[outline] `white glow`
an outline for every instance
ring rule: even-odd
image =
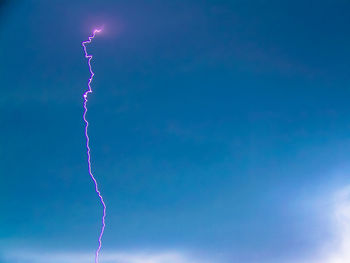
[[[334,221],[334,230],[336,234],[336,238],[333,242],[333,244],[329,245],[327,249],[323,253],[323,259],[316,261],[322,263],[350,263],[350,186],[338,192],[335,196],[334,203],[333,219]]]

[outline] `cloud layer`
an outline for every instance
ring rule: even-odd
[[[329,207],[329,211],[324,211],[324,215],[332,217],[332,227],[334,232],[334,236],[333,240],[325,240],[323,245],[315,256],[306,259],[302,258],[298,260],[291,261],[287,258],[282,262],[299,263],[350,263],[350,186],[335,193],[333,197],[327,198],[327,203],[332,203]],[[101,256],[100,262],[103,263],[209,263],[223,263],[219,260],[209,260],[203,257],[194,257],[180,251],[172,250],[174,251],[164,251],[142,252],[137,251],[125,252],[104,252]],[[29,250],[11,250],[5,252],[1,262],[10,263],[80,263],[92,262],[95,253],[49,252],[41,252]],[[261,259],[260,263],[271,262],[269,259]]]

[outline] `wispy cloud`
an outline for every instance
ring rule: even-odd
[[[150,253],[128,252],[107,252],[102,255],[100,262],[103,263],[204,263],[204,261],[199,261],[194,259],[189,256],[179,252],[154,252]],[[94,257],[94,253],[69,253],[65,252],[61,253],[51,253],[16,251],[18,252],[6,254],[5,261],[10,263],[15,262],[38,263],[83,263],[90,262]]]
[[[315,255],[310,258],[301,258],[297,260],[291,260],[287,258],[280,262],[301,263],[350,263],[350,186],[336,192],[333,196],[326,198],[329,205],[327,211],[324,211],[324,214],[331,217],[332,221],[332,229],[334,233],[332,240],[324,240],[323,244]],[[196,256],[176,250],[170,251],[162,251],[142,252],[138,251],[116,252],[111,251],[104,252],[101,256],[100,263],[210,263],[223,263],[219,260],[207,259],[206,257]],[[7,250],[3,258],[0,258],[0,262],[11,263],[83,263],[90,262],[94,257],[94,253],[58,252],[43,252],[32,250]],[[271,262],[269,259],[261,259],[260,263]]]

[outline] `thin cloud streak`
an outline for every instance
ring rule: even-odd
[[[101,263],[205,263],[203,260],[199,261],[195,260],[189,256],[179,252],[140,253],[126,252],[108,252],[101,255]],[[17,251],[9,254],[5,257],[6,262],[10,263],[15,262],[38,263],[83,263],[90,262],[94,255],[89,253],[54,253],[26,252],[21,252]]]

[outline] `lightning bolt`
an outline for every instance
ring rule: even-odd
[[[88,60],[88,64],[90,73],[90,77],[88,81],[88,89],[84,92],[83,96],[84,100],[84,105],[83,103],[84,109],[83,117],[85,124],[85,135],[86,139],[87,157],[89,175],[93,181],[95,188],[95,190],[103,207],[102,226],[98,240],[98,247],[95,253],[95,263],[99,263],[99,254],[101,249],[102,243],[102,237],[104,233],[105,225],[106,210],[106,206],[98,186],[97,180],[95,178],[92,172],[91,163],[91,158],[89,142],[90,140],[88,134],[88,129],[89,123],[86,118],[86,115],[88,110],[87,106],[88,98],[88,94],[93,92],[91,87],[91,83],[94,76],[94,71],[93,73],[91,64],[92,56],[93,55],[89,55],[86,48],[86,44],[90,44],[94,38],[96,34],[101,32],[101,29],[95,29],[92,35],[88,37],[88,41],[83,41],[82,44],[84,50],[85,56]]]

